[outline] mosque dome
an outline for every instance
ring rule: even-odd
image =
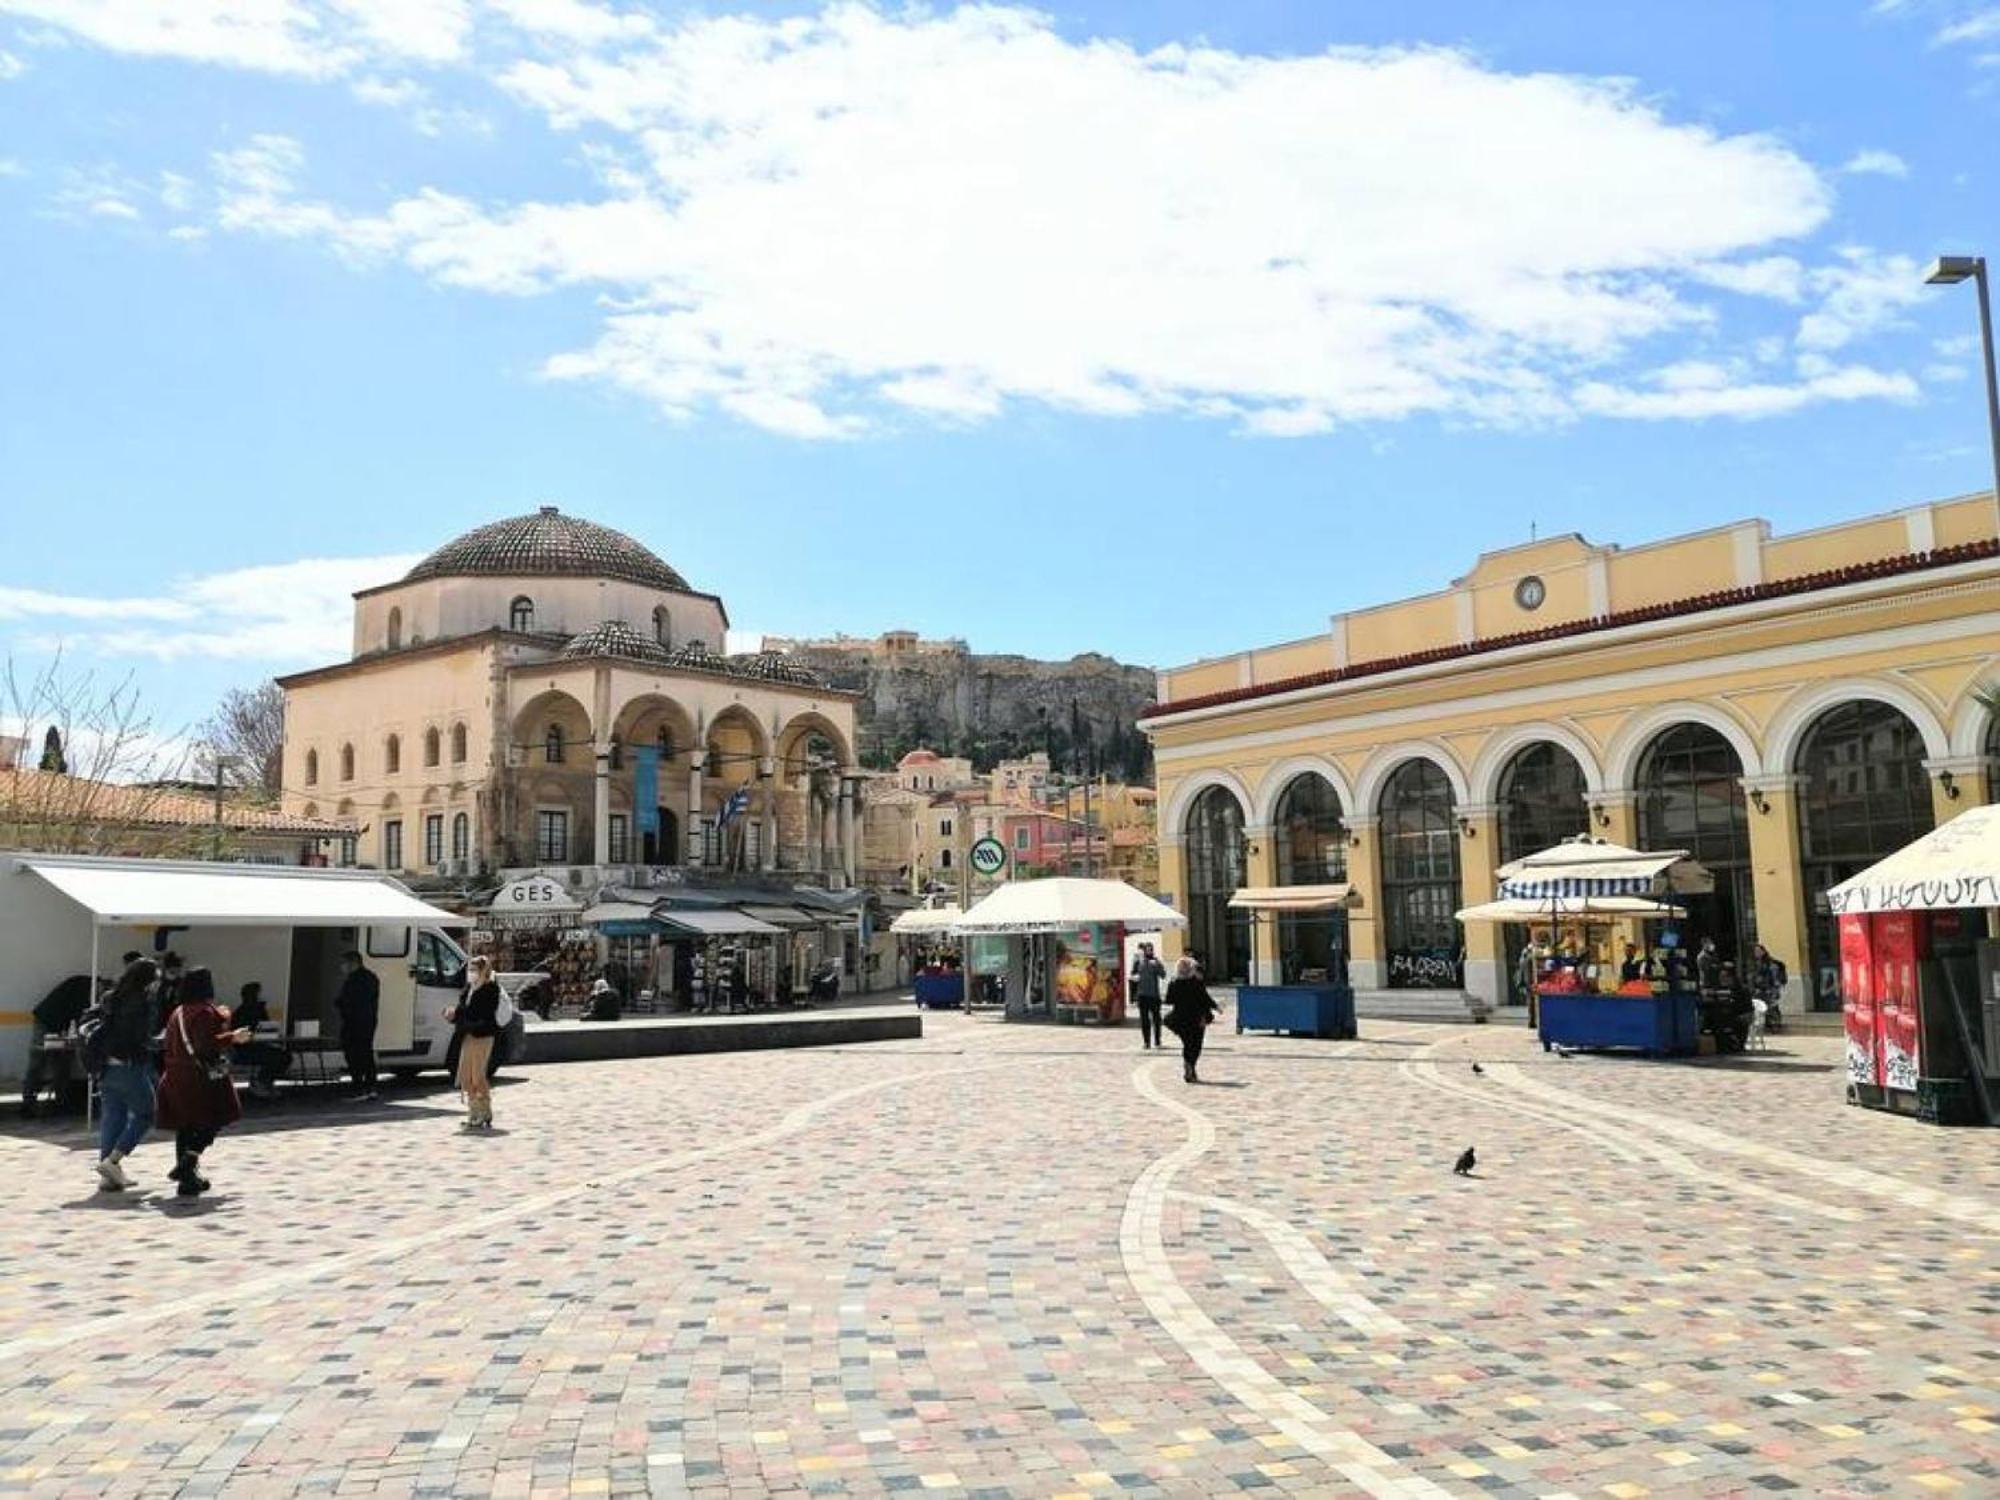
[[[561,655],[566,658],[616,657],[637,660],[664,662],[669,660],[670,654],[665,648],[625,623],[613,620],[604,622],[575,636],[563,647]]]
[[[614,579],[663,590],[691,592],[686,579],[650,550],[622,532],[561,513],[556,506],[543,506],[533,513],[482,525],[439,547],[410,570],[404,581],[471,576],[539,576]]]

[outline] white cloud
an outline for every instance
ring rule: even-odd
[[[110,51],[141,56],[159,56],[265,72],[325,78],[343,74],[371,58],[435,64],[461,58],[472,26],[469,0],[0,0],[0,12],[46,23]]]
[[[17,159],[0,157],[0,178],[18,177],[26,175],[26,169]]]
[[[97,655],[158,659],[213,658],[301,666],[345,659],[351,649],[352,592],[396,578],[419,559],[413,554],[354,558],[314,559],[239,569],[178,580],[160,595],[129,597],[59,595],[25,588],[0,586],[0,619],[35,628],[34,642],[60,642],[65,649]]]
[[[1178,45],[1143,54],[1115,41],[1068,41],[1042,15],[993,5],[888,14],[854,3],[786,21],[700,16],[648,37],[593,8],[524,2],[504,7],[515,24],[598,47],[509,63],[501,83],[563,130],[590,127],[611,195],[595,201],[484,203],[434,187],[360,213],[301,195],[298,146],[262,137],[262,163],[224,160],[222,228],[323,241],[356,260],[392,256],[444,284],[512,296],[589,285],[614,304],[593,344],[551,358],[549,375],[609,382],[679,417],[714,408],[789,434],[836,437],[865,429],[887,412],[979,421],[1023,400],[1094,414],[1170,411],[1226,416],[1250,431],[1279,434],[1427,412],[1486,423],[1560,418],[1575,377],[1626,360],[1643,339],[1713,321],[1703,288],[1797,301],[1804,273],[1792,257],[1759,253],[1822,224],[1831,195],[1815,169],[1775,140],[1675,123],[1624,85],[1575,77],[1501,74],[1456,51],[1343,49],[1306,57],[1258,57]]]
[[[1895,323],[1898,312],[1928,296],[1917,260],[1905,255],[1884,255],[1864,248],[1844,248],[1835,263],[1809,273],[1808,288],[1820,296],[1820,306],[1800,320],[1796,341],[1800,348],[1824,353],[1847,346],[1854,339]]]
[[[351,82],[350,93],[360,102],[393,110],[404,115],[419,134],[429,137],[443,136],[447,131],[483,134],[490,133],[490,122],[473,111],[438,104],[429,88],[413,79],[405,77],[393,78],[363,77]]]
[[[1981,10],[1963,17],[1942,27],[1935,35],[1934,41],[1940,45],[1979,43],[2000,40],[2000,7]]]
[[[650,16],[620,11],[581,0],[489,0],[488,8],[504,17],[523,32],[586,46],[599,45],[623,39],[635,39],[653,34],[656,28]]]
[[[0,83],[19,77],[27,71],[27,65],[19,56],[0,48]]]
[[[1653,389],[1616,386],[1600,382],[1588,382],[1576,392],[1579,407],[1587,413],[1645,420],[1729,418],[1752,419],[1790,414],[1811,405],[1867,399],[1915,400],[1919,388],[1907,375],[1856,366],[1824,369],[1796,383],[1725,383],[1674,381],[1665,370],[1656,373]]]
[[[1905,179],[1909,174],[1909,167],[1901,157],[1890,151],[1878,149],[1868,149],[1857,152],[1842,166],[1841,171],[1851,175],[1881,175]]]

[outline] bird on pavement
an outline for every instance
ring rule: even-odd
[[[1474,1148],[1468,1146],[1458,1158],[1453,1169],[1455,1175],[1467,1176],[1471,1174],[1476,1164],[1476,1157]]]
[[[1474,1074],[1483,1076],[1484,1070],[1478,1061],[1471,1062],[1471,1070]]]

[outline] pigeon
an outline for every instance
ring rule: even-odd
[[[1478,1061],[1471,1062],[1471,1071],[1476,1075],[1484,1076],[1484,1069]]]
[[[1470,1176],[1476,1164],[1475,1148],[1467,1147],[1457,1160],[1453,1170],[1455,1175]]]

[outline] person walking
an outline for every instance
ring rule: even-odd
[[[136,957],[124,968],[106,1000],[97,1047],[104,1062],[98,1079],[100,1102],[97,1173],[104,1190],[117,1191],[134,1186],[122,1163],[151,1130],[154,1118],[154,1084],[151,1059],[153,989],[159,968],[150,960]]]
[[[216,1001],[212,975],[206,967],[189,968],[182,977],[179,1003],[169,1015],[165,1031],[165,1061],[156,1093],[155,1118],[162,1127],[175,1130],[176,1166],[168,1175],[177,1182],[178,1197],[196,1197],[212,1185],[199,1171],[200,1159],[222,1129],[241,1118],[241,1107],[229,1069],[229,1050],[251,1038],[249,1028],[231,1028],[229,1015]]]
[[[1138,1009],[1142,1035],[1142,1050],[1160,1046],[1162,1039],[1161,1011],[1162,1003],[1162,983],[1167,978],[1165,965],[1156,957],[1152,942],[1141,942],[1131,975],[1131,988]]]
[[[460,1127],[464,1131],[492,1130],[493,1122],[491,1092],[488,1065],[500,1027],[498,1021],[501,993],[488,958],[479,954],[468,960],[466,988],[459,1002],[446,1012],[446,1019],[454,1023],[458,1051],[456,1083],[467,1104],[467,1117]]]
[[[351,950],[342,955],[344,978],[335,999],[346,1063],[354,1084],[351,1101],[361,1102],[378,1098],[378,1083],[374,1045],[379,1009],[380,984],[378,976],[366,967],[359,952]]]
[[[1207,1028],[1220,1012],[1200,976],[1199,967],[1191,957],[1183,957],[1177,963],[1174,977],[1167,987],[1165,997],[1166,1013],[1164,1025],[1179,1037],[1182,1043],[1185,1082],[1198,1084],[1197,1067]]]

